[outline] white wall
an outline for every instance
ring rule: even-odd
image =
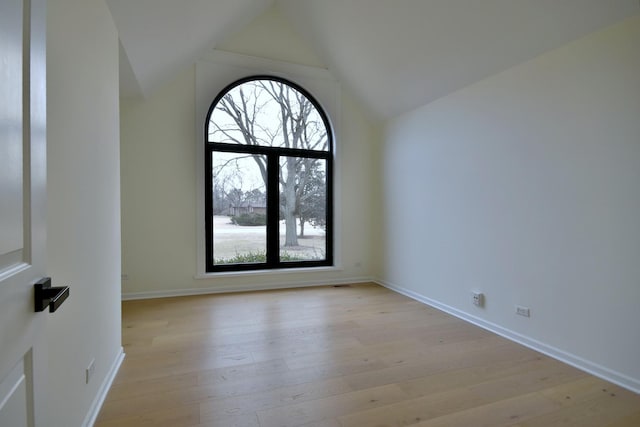
[[[290,19],[284,17],[277,2],[268,9],[248,26],[234,33],[215,46],[216,50],[232,52],[255,57],[261,57],[315,67],[324,68],[324,64],[299,36],[293,27]]]
[[[640,16],[585,37],[390,121],[386,127],[383,147],[384,265],[380,274],[384,283],[623,384],[640,392],[640,217]],[[486,307],[482,310],[471,305],[470,291],[479,290],[486,294]],[[514,304],[531,307],[530,319],[514,315]]]
[[[344,282],[368,280],[373,274],[372,262],[374,222],[372,211],[375,189],[369,185],[377,173],[373,167],[374,145],[377,134],[359,107],[344,93],[341,97],[341,112],[331,118],[341,127],[338,138],[341,182],[336,208],[343,231],[337,241],[342,258],[341,269],[333,271],[320,270],[309,273],[277,273],[233,275],[219,275],[215,278],[196,279],[196,231],[197,205],[196,164],[197,136],[195,67],[191,66],[147,99],[123,99],[121,106],[121,130],[123,258],[123,273],[129,278],[123,282],[124,297],[149,296],[208,290],[226,290]],[[275,10],[269,10],[248,28],[221,47],[244,54],[251,53],[249,46],[255,38],[280,40],[282,31],[290,35],[292,30],[281,26]],[[302,43],[295,43],[296,49],[288,50],[276,43],[268,44],[262,44],[271,48],[261,51],[264,58],[297,63],[317,65],[312,52],[304,52]]]
[[[48,426],[57,427],[79,426],[88,421],[121,353],[120,286],[120,228],[118,66],[118,39],[109,11],[102,0],[59,0],[48,4],[48,272],[56,284],[70,285],[70,297],[58,311],[48,316],[49,360],[49,396]],[[95,373],[89,384],[85,384],[85,369],[95,357]]]

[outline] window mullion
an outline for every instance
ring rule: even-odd
[[[212,151],[207,145],[205,148],[205,169],[209,178],[210,179],[205,179],[205,222],[206,244],[206,266],[208,272],[213,265],[213,185],[211,177],[212,163]]]
[[[279,265],[279,221],[280,213],[279,176],[280,172],[279,159],[278,155],[273,153],[268,155],[267,166],[267,264],[272,267]]]

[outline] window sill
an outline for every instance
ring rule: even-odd
[[[340,272],[345,270],[339,266],[326,266],[328,267],[298,268],[276,269],[240,271],[207,273],[199,273],[194,276],[195,279],[202,280],[226,277],[243,277],[261,275],[272,275],[310,273]]]

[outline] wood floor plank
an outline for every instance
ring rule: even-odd
[[[400,353],[423,354],[422,351],[427,351],[427,345],[414,339],[406,338],[405,339],[391,343],[386,342],[367,346],[360,345],[356,346],[347,346],[326,351],[305,353],[285,358],[286,362],[290,369],[298,369],[321,365],[338,361],[368,359],[392,358]]]
[[[523,372],[528,372],[541,371],[553,364],[559,362],[543,357],[534,355],[530,360],[508,360],[497,363],[490,363],[444,371],[439,373],[402,382],[398,384],[406,393],[412,397],[417,397],[424,396],[458,388],[471,386],[500,378],[508,377]]]
[[[640,427],[640,396],[372,283],[339,287],[323,287],[129,301],[123,303],[123,345],[127,355],[98,417],[95,427],[161,426],[172,427],[294,427],[471,426],[519,426]]]
[[[380,426],[398,423],[405,425],[445,416],[457,412],[462,412],[474,408],[487,405],[522,394],[527,394],[571,380],[585,375],[574,368],[556,362],[545,368],[531,371],[523,371],[504,377],[500,377],[479,383],[460,387],[436,393],[428,393],[421,397],[408,400],[389,407],[383,407],[339,418],[344,427],[353,427],[370,425],[375,421]],[[536,396],[536,400],[544,399],[549,405],[560,407],[560,404],[542,396]]]
[[[611,424],[627,427],[636,427],[640,425],[634,422],[632,416],[640,411],[640,401],[637,395],[632,394],[618,386],[609,383],[603,380],[591,377],[580,380],[542,391],[542,394],[560,404],[562,408],[558,410],[532,419],[517,425],[524,426],[547,426],[551,425],[585,427],[599,427]]]
[[[405,400],[408,396],[395,385],[387,385],[381,387],[371,388],[302,403],[296,403],[286,406],[257,412],[261,427],[293,427],[315,422],[323,421],[326,417],[340,417],[341,415],[387,405]]]
[[[534,417],[541,414],[546,414],[552,412],[558,408],[558,404],[537,393],[533,393],[525,395],[518,396],[497,401],[491,402],[487,404],[456,412],[437,418],[415,424],[415,427],[494,427],[511,426],[516,422],[520,422]]]
[[[178,375],[167,375],[156,379],[125,382],[114,382],[111,388],[109,401],[126,400],[134,397],[138,397],[145,394],[154,393],[163,393],[178,389],[182,389],[192,387],[198,385],[198,372]],[[120,375],[120,378],[123,378],[126,375]]]
[[[435,351],[417,356],[409,354],[396,360],[392,366],[374,372],[350,375],[346,380],[354,389],[363,389],[388,384],[402,382],[423,377],[428,377],[435,374],[452,370],[498,362],[514,358],[521,360],[529,360],[536,355],[530,351],[517,346],[498,345],[482,348],[483,344],[478,343],[479,349],[474,348],[472,343],[467,343],[469,351],[465,352],[458,351],[462,346],[454,346],[451,350],[456,349],[457,351],[448,352],[442,351]]]
[[[513,424],[514,426],[525,427],[565,426],[580,427],[601,427],[609,425],[615,422],[624,427],[639,427],[632,418],[623,419],[637,411],[637,405],[635,409],[631,403],[615,396],[605,394],[600,397],[582,402],[575,405],[566,406],[556,411],[550,412],[544,415],[530,419],[521,423]]]
[[[176,407],[164,408],[160,405],[156,405],[152,411],[140,411],[133,415],[114,418],[108,418],[101,412],[94,426],[105,427],[190,427],[199,423],[199,404],[193,404]]]
[[[214,420],[204,421],[199,424],[189,427],[260,427],[260,426],[256,413],[251,414],[231,415],[223,415],[219,416]]]
[[[611,422],[607,422],[606,427],[634,427],[640,426],[640,407],[637,411]]]
[[[214,421],[221,415],[253,414],[258,411],[281,407],[293,404],[351,392],[351,388],[340,378],[335,378],[329,380],[309,382],[292,386],[273,388],[263,392],[223,399],[215,399],[204,402],[200,405],[201,412],[200,416],[202,421]]]

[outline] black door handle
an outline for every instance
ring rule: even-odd
[[[51,287],[51,278],[44,278],[34,284],[34,297],[35,311],[38,312],[44,311],[48,306],[50,312],[55,312],[65,300],[69,297],[70,291],[69,286],[61,287]]]

